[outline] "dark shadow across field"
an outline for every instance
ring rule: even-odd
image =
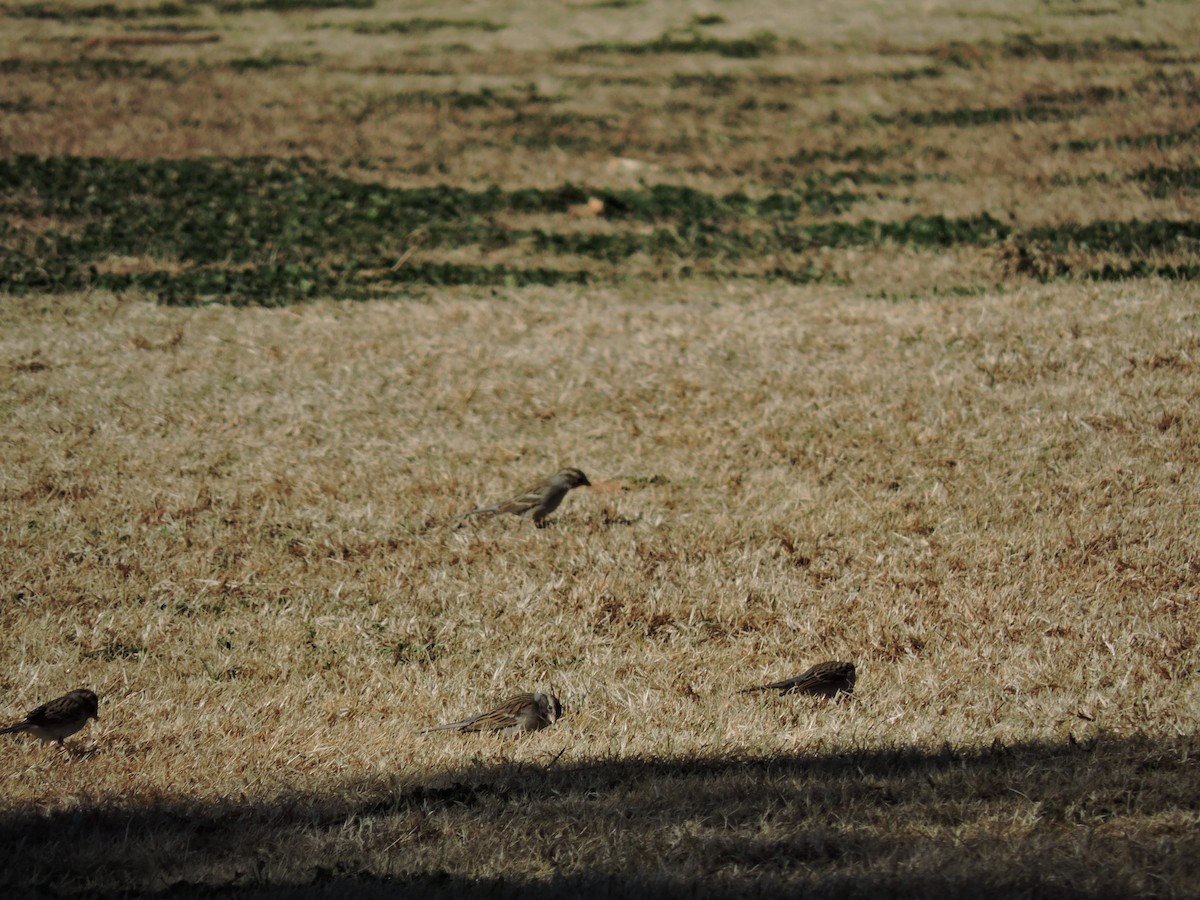
[[[814,755],[590,760],[574,762],[479,765],[426,782],[333,782],[327,795],[282,794],[269,804],[164,799],[148,806],[106,800],[73,812],[49,815],[29,808],[0,819],[0,869],[7,895],[315,897],[367,896],[449,897],[467,894],[498,897],[734,897],[780,895],[799,897],[1013,897],[1192,896],[1200,884],[1200,781],[1196,776],[1197,735],[1159,739],[1141,736],[931,752],[902,747]],[[504,854],[534,877],[468,878],[451,870],[485,869],[491,854]],[[463,846],[466,835],[483,837],[480,846]],[[704,872],[703,876],[672,876],[675,871]]]

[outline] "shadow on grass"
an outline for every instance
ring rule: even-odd
[[[172,800],[137,805],[108,801],[62,814],[25,810],[0,817],[0,882],[9,897],[41,894],[278,897],[454,897],[733,897],[784,895],[795,897],[1025,897],[1194,896],[1200,891],[1200,783],[1196,770],[1197,735],[1181,737],[1103,737],[1087,743],[996,745],[983,750],[929,752],[905,747],[769,757],[617,758],[577,762],[476,764],[424,784],[418,779],[336,781],[325,795],[282,794],[269,804]]]

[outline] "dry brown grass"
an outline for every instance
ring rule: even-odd
[[[1014,258],[961,247],[944,253],[887,247],[812,252],[852,287],[674,279],[590,289],[432,290],[359,304],[328,300],[281,310],[159,307],[148,298],[106,294],[6,297],[0,309],[0,697],[5,718],[78,685],[101,693],[101,720],[57,750],[20,738],[0,742],[0,884],[15,895],[204,894],[208,887],[265,896],[420,895],[749,896],[1191,896],[1200,890],[1200,795],[1196,787],[1200,557],[1200,288],[1156,281],[1031,285]],[[1195,196],[1089,191],[1055,176],[1189,159],[1193,148],[1107,148],[1069,158],[1046,151],[1051,142],[1190,127],[1183,92],[1148,87],[1118,111],[1065,121],[990,125],[967,142],[951,129],[868,125],[867,113],[999,106],[1106,77],[1127,85],[1152,64],[1122,53],[1080,63],[1000,58],[995,29],[1072,42],[1118,34],[1185,47],[1198,30],[1190,4],[1158,3],[1069,18],[1075,4],[826,4],[795,25],[791,6],[718,4],[729,37],[767,26],[810,49],[759,60],[561,55],[588,40],[650,40],[689,21],[691,4],[653,2],[627,9],[474,3],[460,15],[513,24],[507,30],[364,37],[332,24],[442,13],[401,6],[223,18],[204,7],[197,24],[222,31],[218,44],[116,44],[85,52],[191,65],[271,53],[320,57],[318,65],[236,73],[217,67],[184,79],[76,79],[47,69],[6,74],[36,111],[0,117],[0,151],[110,155],[313,154],[392,183],[631,184],[641,177],[716,191],[770,189],[769,171],[795,150],[919,141],[941,180],[916,182],[849,216],[1008,214],[1026,226],[1114,216],[1196,218]],[[370,105],[404,90],[517,90],[532,80],[582,115],[622,114],[620,134],[587,152],[512,147],[505,111]],[[455,516],[566,463],[625,490],[574,491],[546,530],[509,517],[454,527]],[[556,726],[519,740],[418,732],[521,689],[553,689],[569,708]],[[736,688],[794,674],[822,658],[857,661],[853,700],[735,695]],[[7,57],[61,59],[109,24],[15,20],[3,39]],[[863,78],[952,54],[992,56],[927,83]],[[668,91],[671,75],[723,72],[791,78],[737,83],[733,98],[706,98],[704,83]],[[736,110],[749,92],[791,104],[786,115],[711,116]],[[612,154],[647,158],[635,174],[610,166]],[[696,139],[671,150],[679,128]]]
[[[986,834],[1014,843],[982,862],[997,887],[1043,882],[1019,858],[1067,852],[1081,826],[1093,831],[1087,884],[1153,892],[1195,842],[1195,793],[1167,796],[1192,780],[1197,708],[1196,525],[1196,290],[1143,286],[1028,290],[968,299],[865,300],[848,291],[736,289],[441,296],[407,303],[317,304],[288,311],[172,310],[102,297],[8,303],[4,315],[4,631],[12,636],[1,664],[14,712],[78,682],[103,694],[102,723],[82,736],[78,759],[16,741],[4,744],[11,861],[43,886],[142,888],[182,881],[293,881],[321,866],[375,875],[445,871],[461,878],[621,875],[630,867],[671,876],[871,886],[874,854],[971,871],[972,845]],[[627,491],[571,495],[551,529],[508,518],[454,530],[452,516],[562,461],[626,484]],[[558,726],[520,741],[414,733],[518,688],[553,688],[570,707]],[[733,688],[794,672],[823,657],[856,659],[861,677],[853,703],[734,696]],[[1147,865],[1109,860],[1114,816],[1122,831],[1158,835]],[[91,842],[127,817],[133,829],[114,858]],[[1097,772],[1069,740],[1117,757],[1115,776]],[[221,835],[207,853],[179,851],[208,828]],[[1115,789],[1129,809],[1089,811]],[[518,810],[524,826],[494,830]],[[918,854],[911,828],[931,842]]]

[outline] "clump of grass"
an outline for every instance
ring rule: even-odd
[[[229,60],[227,64],[229,68],[236,72],[264,71],[287,67],[312,67],[318,63],[318,58],[314,56],[300,57],[284,53],[271,52],[253,57],[237,58]]]
[[[1044,41],[1027,34],[1011,37],[1003,46],[1004,54],[1017,59],[1040,58],[1053,61],[1074,61],[1094,59],[1116,54],[1131,54],[1149,56],[1172,50],[1173,46],[1163,41],[1149,41],[1121,36],[1110,36],[1102,40],[1088,39],[1080,41]]]

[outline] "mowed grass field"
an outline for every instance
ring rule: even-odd
[[[1200,419],[1199,12],[1190,2],[473,3],[457,6],[365,0],[97,3],[62,0],[0,7],[0,723],[77,686],[98,691],[101,718],[58,748],[21,735],[0,738],[0,883],[7,896],[430,896],[1193,897],[1200,891]],[[525,690],[553,691],[567,708],[556,725],[527,737],[419,733]],[[517,518],[458,519],[567,464],[582,467],[597,487],[573,491],[545,530]],[[835,700],[736,692],[834,658],[857,663],[856,693]]]

